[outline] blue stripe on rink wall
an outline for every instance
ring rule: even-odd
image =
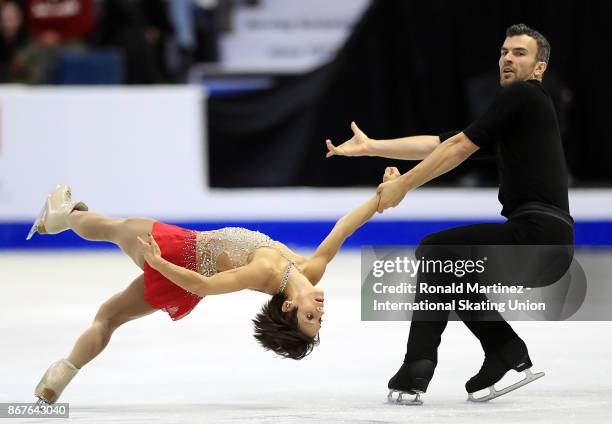
[[[476,221],[456,220],[450,221],[376,221],[368,223],[347,240],[345,247],[357,248],[363,245],[417,245],[420,239],[430,233],[453,227],[476,223]],[[171,222],[177,225],[196,230],[209,230],[229,226],[238,226],[260,231],[286,244],[309,248],[317,246],[333,227],[334,221],[250,222]],[[0,223],[0,250],[25,249],[104,249],[113,248],[113,244],[85,241],[69,231],[53,236],[41,236],[37,234],[29,241],[24,240],[32,223],[23,222]],[[612,221],[579,221],[574,224],[576,245],[591,246],[612,246]]]

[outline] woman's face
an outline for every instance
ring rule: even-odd
[[[324,308],[324,294],[323,290],[313,287],[312,291],[305,292],[293,300],[293,306],[297,308],[297,313],[298,327],[302,333],[310,337],[315,337],[318,333],[321,327],[322,321],[322,317],[325,313]]]

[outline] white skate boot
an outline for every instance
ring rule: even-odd
[[[66,359],[62,359],[52,364],[48,369],[36,387],[35,392],[35,396],[39,399],[39,403],[52,404],[56,402],[64,389],[77,373],[80,370],[77,368]]]
[[[63,185],[58,185],[48,196],[39,216],[31,228],[25,240],[31,239],[34,233],[45,234],[56,234],[66,230],[68,227],[68,216],[73,210],[86,211],[89,209],[84,202],[73,202],[71,198],[71,191],[69,186]]]

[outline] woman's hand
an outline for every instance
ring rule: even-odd
[[[363,156],[368,154],[372,140],[363,133],[358,127],[354,121],[350,124],[354,134],[352,138],[338,146],[334,146],[330,139],[326,140],[326,144],[328,151],[326,155],[326,159],[335,155],[340,156]]]
[[[150,233],[149,233],[145,240],[139,236],[138,238],[139,242],[139,246],[140,252],[148,264],[155,269],[158,262],[161,258],[161,252],[159,247],[157,243]]]
[[[383,179],[383,183],[385,182],[394,180],[400,177],[401,175],[399,171],[396,167],[387,167],[384,174]]]

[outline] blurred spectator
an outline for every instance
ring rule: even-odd
[[[170,15],[175,31],[175,48],[169,56],[170,65],[177,81],[184,82],[190,66],[195,62],[215,62],[219,59],[218,46],[218,33],[223,30],[223,24],[225,20],[225,12],[230,13],[233,0],[173,0],[168,2]]]
[[[226,12],[231,14],[232,4],[232,0],[195,0],[196,7],[194,11],[195,15],[195,30],[197,42],[196,45],[195,59],[199,62],[215,62],[219,60],[218,43],[219,33],[224,31],[225,13]]]
[[[24,17],[23,12],[19,4],[15,1],[0,1],[0,82],[14,82],[18,80],[21,69],[21,65],[17,57],[17,52],[27,44],[27,37],[24,24]]]
[[[19,54],[19,58],[23,64],[24,70],[24,82],[33,84],[50,83],[54,81],[58,61],[61,54],[66,51],[77,51],[85,48],[85,42],[95,23],[95,12],[92,0],[28,0],[26,4],[27,26],[31,41]]]
[[[184,82],[189,69],[194,62],[216,62],[219,58],[218,38],[220,33],[230,31],[235,7],[251,7],[259,5],[259,0],[0,0],[2,8],[0,42],[0,81],[42,84],[57,82],[58,68],[62,54],[83,51],[86,47],[86,40],[94,41],[94,45],[114,47],[121,49],[125,59],[125,82],[129,84],[147,84],[177,82]],[[94,37],[89,37],[95,26],[96,30]],[[96,23],[96,14],[101,16]]]
[[[188,71],[194,60],[194,54],[196,50],[196,37],[194,20],[195,6],[193,0],[173,0],[168,2],[170,19],[175,30],[174,49],[169,55],[169,65],[177,82],[184,82]]]
[[[99,25],[99,40],[101,44],[119,47],[124,51],[126,62],[126,83],[131,84],[142,84],[165,83],[170,81],[165,58],[167,38],[173,33],[173,28],[169,20],[165,2],[161,0],[105,0],[102,4],[102,15]]]

